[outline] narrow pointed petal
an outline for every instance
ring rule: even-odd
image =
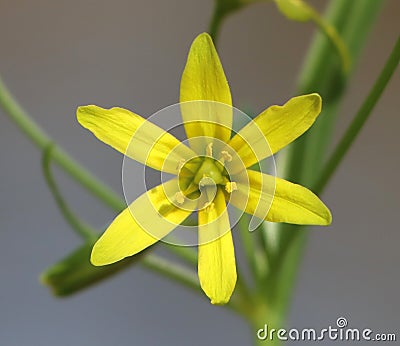
[[[272,106],[268,108],[242,129],[228,143],[239,155],[246,167],[250,167],[259,161],[274,154],[284,147],[292,142],[309,129],[321,112],[322,102],[320,95],[314,94],[305,95],[292,98],[284,106]]]
[[[170,203],[166,195],[166,191],[170,190],[172,186],[177,186],[176,180],[172,180],[164,184],[156,187],[143,194],[121,213],[115,219],[100,238],[95,244],[92,251],[91,258],[92,264],[99,266],[114,263],[126,257],[131,256],[143,250],[161,239],[169,233],[189,216],[191,212],[177,207]]]
[[[249,195],[248,202],[244,210],[246,212],[271,222],[281,222],[304,225],[330,225],[332,218],[330,211],[320,199],[312,192],[303,186],[278,178],[274,177],[251,170],[247,170],[249,179],[249,188],[239,184],[236,193],[236,197],[231,199],[232,204],[239,208],[243,208],[237,202],[246,197],[244,194],[249,190]],[[275,182],[275,192],[272,196],[269,184]],[[268,209],[263,208],[264,205]]]
[[[229,140],[231,135],[232,121],[232,101],[229,86],[219,58],[211,38],[206,32],[198,36],[194,41],[190,49],[186,65],[182,76],[180,90],[180,102],[196,101],[200,100],[207,101],[215,101],[218,103],[204,102],[191,102],[181,107],[183,120],[185,124],[186,133],[188,138],[203,136],[214,137],[225,142]],[[225,106],[217,105],[222,102]]]
[[[155,169],[174,174],[178,172],[177,167],[182,159],[186,160],[191,158],[195,154],[191,150],[172,135],[138,115],[122,108],[116,108],[106,109],[93,105],[77,107],[77,118],[80,124],[91,132],[100,140],[109,145],[123,154],[133,159],[149,166]]]
[[[210,299],[212,304],[226,304],[229,300],[236,284],[237,276],[233,241],[223,192],[219,189],[211,206],[199,211],[199,237],[198,260],[198,273],[201,287],[206,294]],[[211,237],[215,240],[208,241]]]

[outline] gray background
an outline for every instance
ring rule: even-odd
[[[145,116],[178,100],[180,78],[190,43],[197,34],[205,30],[212,8],[212,1],[148,1],[144,0],[92,1],[21,1],[0,0],[0,71],[11,90],[45,130],[72,154],[117,191],[121,191],[121,155],[97,141],[77,124],[74,113],[77,105],[95,103],[106,107],[117,105],[131,109]],[[1,274],[0,297],[0,346],[43,345],[249,345],[251,332],[242,320],[219,307],[211,306],[206,299],[139,268],[131,268],[115,278],[66,300],[55,299],[38,282],[38,273],[79,244],[79,240],[65,223],[54,205],[40,172],[40,154],[0,111],[0,258]],[[354,327],[368,327],[377,331],[399,332],[399,231],[398,220],[399,198],[398,170],[400,165],[398,150],[400,77],[398,70],[361,135],[345,160],[323,197],[333,212],[334,222],[330,229],[313,228],[300,275],[290,316],[290,327],[323,327],[334,323],[343,314]],[[273,103],[282,103],[293,94],[294,82],[313,30],[313,26],[290,23],[281,17],[272,4],[256,4],[230,17],[223,28],[219,50],[237,107],[244,108],[251,105],[256,112]],[[369,39],[345,100],[336,134],[341,133],[361,103],[380,70],[399,32],[400,1],[392,0],[387,2]],[[99,228],[115,216],[89,196],[62,174],[57,176],[68,200],[79,213]],[[312,1],[322,9],[327,1]]]

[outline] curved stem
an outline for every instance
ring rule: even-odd
[[[120,211],[125,207],[125,203],[117,194],[102,183],[88,171],[82,167],[57,145],[55,145],[52,154],[52,159],[72,177],[83,186],[87,188],[93,195],[97,197],[110,207],[116,211]],[[8,116],[18,125],[21,130],[39,149],[44,150],[49,144],[53,143],[51,139],[31,118],[22,108],[7,89],[0,77],[0,105]]]
[[[322,33],[324,33],[330,41],[334,46],[336,51],[340,58],[342,63],[343,72],[348,74],[351,65],[351,61],[347,47],[342,38],[334,26],[332,26],[320,16],[318,12],[313,9],[312,12],[312,19],[317,26],[318,26]]]
[[[219,8],[218,4],[215,4],[215,8],[209,25],[208,31],[213,40],[215,46],[217,46],[220,29],[222,22],[223,15],[220,14]]]
[[[160,257],[153,254],[150,254],[142,259],[141,264],[145,267],[153,271],[161,274],[180,283],[189,288],[199,291],[200,289],[199,281],[195,273],[187,269],[182,266],[172,263],[172,262]]]
[[[329,181],[338,166],[344,157],[365,123],[368,119],[374,107],[380,98],[384,90],[395,71],[400,61],[400,39],[399,37],[380,75],[350,125],[332,154],[323,170],[320,178],[313,189],[317,192],[321,192]]]
[[[41,283],[48,287],[54,295],[61,297],[69,296],[111,277],[117,273],[134,265],[139,264],[146,268],[178,283],[196,292],[201,292],[199,282],[195,272],[183,266],[149,252],[148,248],[134,256],[128,257],[118,262],[105,266],[96,267],[90,264],[89,259],[94,240],[85,243],[69,255],[44,271],[40,276]],[[236,293],[227,306],[236,312],[242,313],[246,306],[242,301],[247,301],[243,291]]]
[[[208,30],[209,33],[212,38],[215,45],[217,44],[220,31],[222,23],[226,16],[232,13],[237,11],[241,8],[245,6],[253,4],[259,2],[267,2],[273,0],[214,0],[215,3],[211,19],[209,23]]]
[[[82,221],[74,214],[65,201],[62,196],[58,188],[54,178],[51,171],[51,162],[52,154],[54,147],[52,143],[43,151],[42,164],[43,174],[56,203],[64,218],[69,224],[74,231],[82,238],[87,240],[91,240],[97,238],[96,233],[92,227]]]
[[[306,63],[302,71],[299,82],[299,93],[318,92],[322,95],[325,104],[324,113],[310,131],[290,147],[278,160],[283,160],[284,171],[282,175],[287,179],[306,185],[312,185],[316,176],[321,168],[321,164],[333,126],[329,126],[334,119],[349,75],[343,75],[340,70],[340,66],[332,53],[332,48],[327,39],[319,33],[316,37],[307,56]],[[279,262],[279,270],[271,270],[271,276],[266,277],[265,284],[269,292],[266,298],[280,305],[279,313],[285,314],[289,303],[301,258],[307,238],[307,233],[304,228],[283,224],[277,224],[275,233],[279,238],[279,254],[277,258]],[[329,20],[339,31],[349,49],[351,59],[354,63],[357,59],[368,32],[374,22],[382,2],[371,0],[356,2],[345,0],[332,0],[327,13]],[[310,153],[310,148],[319,148]]]
[[[73,178],[96,197],[118,213],[126,207],[126,202],[113,191],[101,182],[93,175],[73,159],[61,148],[55,144],[51,139],[36,123],[22,107],[18,103],[7,89],[0,77],[0,105],[11,120],[15,122],[21,130],[39,149],[44,151],[51,146],[51,160],[56,163]],[[190,248],[175,247],[168,247],[173,253],[190,262],[193,263],[197,257],[196,253]]]
[[[187,287],[197,290],[199,290],[199,285],[197,277],[194,272],[180,265],[150,253],[148,249],[134,256],[128,257],[118,262],[105,266],[96,267],[89,262],[90,254],[96,238],[88,241],[73,252],[43,272],[40,277],[40,281],[45,285],[49,287],[54,294],[58,296],[68,296],[99,282],[135,264],[140,264],[151,270],[161,274],[166,277],[173,279]]]
[[[145,267],[176,281],[185,286],[198,292],[202,291],[201,290],[198,278],[196,274],[192,272],[180,265],[174,264],[169,261],[158,256],[152,255],[148,255],[143,258],[141,262]],[[232,298],[230,302],[226,306],[231,309],[239,313],[242,313],[242,308],[240,304],[238,304],[236,296]]]

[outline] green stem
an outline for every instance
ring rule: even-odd
[[[335,27],[331,26],[316,12],[314,12],[313,19],[316,24],[320,29],[327,37],[335,47],[336,50],[341,59],[343,68],[343,72],[346,73],[349,71],[350,65],[351,63],[348,50],[342,39],[335,28]]]
[[[276,333],[271,340],[270,335],[271,329],[279,330],[282,326],[284,322],[284,315],[283,311],[279,311],[280,307],[269,304],[266,305],[261,302],[258,306],[254,308],[254,314],[250,320],[250,325],[252,329],[253,341],[253,345],[258,346],[258,345],[263,346],[270,345],[275,346],[279,346],[283,344],[283,343],[280,339],[276,337]]]
[[[69,255],[43,272],[40,277],[40,281],[51,289],[54,294],[58,296],[68,296],[82,290],[115,274],[120,271],[129,267],[135,264],[140,264],[151,270],[176,281],[191,289],[199,290],[199,285],[197,277],[193,272],[180,265],[171,262],[158,256],[149,253],[149,250],[145,250],[134,256],[126,258],[118,262],[105,266],[96,267],[91,264],[89,260],[93,245],[96,239],[87,242]]]
[[[83,186],[87,188],[93,195],[97,197],[110,207],[116,211],[122,210],[125,206],[124,201],[114,192],[102,183],[88,171],[83,168],[65,152],[55,144],[52,155],[52,159],[72,177]],[[39,149],[44,150],[53,142],[49,136],[38,126],[22,108],[13,97],[6,87],[0,77],[0,105],[8,116],[18,125],[21,130]]]
[[[68,206],[61,194],[58,188],[55,180],[52,174],[51,169],[51,163],[52,153],[54,148],[53,143],[44,150],[42,160],[42,167],[44,176],[50,190],[56,203],[64,218],[75,232],[81,237],[86,240],[91,240],[97,237],[96,233],[93,228],[84,222],[79,219]]]
[[[158,256],[152,255],[146,255],[141,262],[145,267],[163,275],[166,277],[176,281],[183,285],[196,291],[197,292],[201,292],[199,281],[197,275],[183,267],[166,260]],[[238,295],[232,298],[227,307],[241,314],[242,307],[237,303]]]
[[[183,259],[190,264],[195,265],[197,265],[197,253],[192,247],[188,246],[175,245],[168,243],[164,243],[170,251],[176,255],[180,258]],[[173,243],[173,239],[170,235],[169,241]],[[179,240],[176,240],[177,245],[179,242]]]
[[[394,73],[400,61],[400,39],[399,37],[385,65],[373,87],[348,128],[337,146],[331,156],[323,170],[320,178],[313,189],[317,192],[321,192],[324,188],[341,162],[359,133],[371,114],[373,109],[380,98],[387,85]]]
[[[217,44],[220,31],[223,20],[230,14],[237,11],[245,6],[253,4],[259,2],[266,2],[272,0],[214,0],[215,3],[211,19],[208,27],[208,31],[213,40],[214,44]]]
[[[150,253],[150,249],[146,249],[134,256],[128,257],[118,262],[105,266],[101,266],[97,267],[92,265],[89,260],[93,245],[96,239],[92,239],[76,249],[70,254],[55,264],[45,270],[40,276],[40,281],[50,289],[54,295],[61,297],[66,297],[81,291],[107,279],[124,270],[134,265],[141,265],[150,270],[176,282],[198,293],[201,291],[198,279],[195,272],[179,264]],[[235,312],[242,313],[247,307],[248,299],[247,292],[239,285],[238,289],[227,306]]]
[[[326,37],[318,33],[309,51],[304,68],[299,80],[299,93],[319,92],[322,96],[324,101],[324,110],[318,121],[308,133],[291,145],[285,153],[278,158],[278,170],[281,164],[284,168],[283,176],[287,179],[307,185],[311,185],[315,176],[321,168],[321,164],[333,126],[332,125],[349,76],[342,73],[340,63],[332,51],[332,47]],[[307,233],[304,228],[291,225],[279,224],[274,231],[279,240],[279,256],[274,263],[279,262],[278,270],[272,270],[265,280],[265,287],[269,291],[265,299],[280,307],[272,311],[285,316],[290,299],[307,237]],[[368,32],[372,25],[382,3],[381,1],[369,0],[360,1],[332,0],[327,12],[327,20],[336,27],[349,48],[350,56],[354,66]]]
[[[22,107],[18,103],[7,89],[0,77],[0,105],[8,116],[15,122],[20,129],[40,150],[44,151],[52,145],[51,155],[51,159],[56,163],[73,178],[96,197],[118,213],[126,207],[126,203],[114,192],[101,182],[88,171],[81,166],[73,159],[61,148],[55,144],[51,139],[36,123]],[[177,255],[193,263],[198,256],[192,249],[173,246],[168,248]]]
[[[222,22],[223,16],[220,12],[219,8],[218,3],[216,3],[209,26],[208,32],[213,40],[215,46],[217,46],[218,40],[218,38]]]
[[[247,214],[242,214],[239,220],[238,226],[240,234],[241,243],[243,247],[246,259],[248,263],[252,278],[254,279],[254,282],[258,282],[267,270],[268,265],[265,252],[261,250],[260,246],[256,242],[256,238],[254,232],[260,233],[260,230],[256,230],[253,232],[248,231],[250,219]]]
[[[140,262],[143,266],[153,271],[161,274],[171,279],[176,281],[189,288],[195,289],[196,291],[200,291],[200,287],[199,282],[197,275],[193,272],[187,269],[182,266],[175,264],[165,259],[158,256],[151,254],[153,255],[148,255]]]
[[[328,92],[324,87],[331,84],[327,80],[331,82],[338,76],[343,77],[337,55],[333,54],[333,48],[328,39],[322,33],[317,32],[309,50],[305,63],[299,78],[299,84],[300,94],[312,92],[318,92],[322,95],[325,105],[325,98],[329,98]],[[314,165],[319,161],[306,161],[305,158],[307,139],[311,136],[319,136],[322,125],[326,122],[327,116],[332,117],[331,113],[327,114],[327,108],[324,104],[323,112],[320,116],[319,123],[313,125],[313,128],[277,156],[277,167],[280,175],[291,181],[304,183],[303,178],[305,167],[304,162],[312,166],[315,171]],[[281,257],[286,255],[283,250],[291,247],[292,238],[295,237],[297,242],[299,237],[294,233],[299,232],[298,227],[293,225],[281,224],[274,224],[273,233],[278,240],[278,250],[274,252],[278,254],[272,266],[281,271]],[[332,26],[343,28],[350,20],[351,7],[355,4],[346,0],[332,1],[331,2],[326,14],[326,21],[330,22]],[[265,282],[270,281],[270,278],[266,277]],[[330,73],[332,69],[337,73]],[[328,105],[334,101],[328,102]],[[337,64],[333,64],[336,60]],[[268,238],[266,242],[268,245]]]
[[[336,58],[336,54],[332,54],[332,47],[330,42],[323,33],[317,32],[304,61],[304,65],[299,76],[297,89],[302,93],[320,92],[319,87],[321,85],[328,68]],[[325,17],[328,22],[333,26],[341,29],[348,20],[353,5],[354,5],[352,1],[331,1]],[[322,95],[324,99],[327,95]]]

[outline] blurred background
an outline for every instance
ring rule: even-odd
[[[93,103],[105,107],[122,106],[147,117],[159,109],[178,101],[180,79],[190,44],[196,35],[206,30],[213,6],[212,1],[178,0],[54,1],[0,0],[0,72],[9,88],[40,125],[74,157],[120,193],[122,156],[98,141],[77,124],[75,113],[76,106]],[[60,216],[42,177],[40,163],[41,155],[0,110],[0,261],[1,273],[0,296],[0,345],[10,346],[85,345],[249,345],[253,336],[241,318],[220,307],[211,306],[207,299],[136,266],[101,284],[69,298],[57,299],[38,283],[38,276],[43,270],[73,250],[81,242]],[[370,328],[378,332],[399,332],[399,250],[400,236],[398,218],[400,195],[398,176],[400,167],[398,134],[400,130],[399,71],[397,71],[366,126],[322,197],[333,212],[333,225],[328,228],[313,228],[302,265],[287,326],[321,328],[333,325],[338,317],[345,316],[352,327]],[[229,81],[236,106],[258,112],[272,104],[284,102],[294,94],[296,77],[313,33],[314,25],[289,22],[279,14],[273,4],[259,3],[232,15],[224,23],[219,41],[219,53]],[[336,139],[343,132],[374,82],[400,31],[398,0],[387,0],[370,35],[350,85],[336,130]],[[104,227],[115,215],[60,173],[57,178],[67,199],[76,210],[96,227]],[[328,1],[309,1],[322,11]]]

